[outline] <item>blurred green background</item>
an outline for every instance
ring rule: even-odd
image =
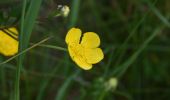
[[[170,15],[170,0],[42,0],[39,13],[35,23],[29,43],[29,47],[47,37],[52,36],[49,40],[42,45],[38,45],[36,48],[29,50],[26,54],[21,71],[20,80],[20,96],[21,100],[98,100],[169,100],[170,96],[170,49],[170,23],[169,19]],[[86,71],[81,69],[70,59],[69,54],[65,51],[59,50],[58,47],[68,48],[64,40],[68,30],[72,27],[78,27],[84,32],[90,31],[95,32],[100,36],[101,42],[101,48],[103,49],[105,56],[103,60],[92,68],[92,70]],[[1,54],[0,59],[0,100],[13,100],[15,75],[17,67],[17,57],[8,63],[2,63],[11,57],[5,57]],[[4,1],[0,0],[0,25],[8,27],[15,26],[20,30],[21,14],[23,5],[22,0],[6,0]],[[66,5],[70,7],[70,13],[68,17],[56,16],[53,15],[58,12],[57,5]],[[30,5],[33,0],[27,0],[26,9],[26,13]],[[117,84],[113,83],[117,80]]]

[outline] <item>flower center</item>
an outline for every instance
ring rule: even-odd
[[[84,57],[83,56],[83,48],[81,44],[72,44],[71,46],[70,44],[71,51],[72,51],[74,56]]]

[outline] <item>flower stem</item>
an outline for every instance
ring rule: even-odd
[[[51,45],[41,44],[38,46],[43,47],[54,49],[63,51],[67,51],[67,49],[62,47]]]

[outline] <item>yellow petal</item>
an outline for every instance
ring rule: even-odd
[[[18,39],[18,32],[16,28],[14,27],[10,27],[12,28],[5,29],[3,30],[15,38]]]
[[[83,54],[82,48],[78,46],[75,47],[77,48],[70,46],[68,46],[68,48],[69,54],[74,62],[81,68],[85,70],[88,70],[92,68],[92,64],[88,64],[86,61],[86,59],[82,57],[82,52]]]
[[[96,63],[100,62],[104,57],[103,51],[99,48],[94,48],[96,49],[86,49],[84,50],[84,54],[86,58],[87,63],[95,64]]]
[[[18,51],[18,44],[19,44],[17,40],[14,39],[2,31],[0,31],[0,53],[6,56],[11,56],[17,53]]]
[[[18,34],[18,32],[16,28],[14,27],[12,27],[7,29],[16,34]]]
[[[68,46],[68,48],[69,54],[72,59],[74,58],[75,54],[71,47],[72,46]]]
[[[66,43],[69,44],[75,43],[78,44],[80,40],[81,34],[81,30],[77,28],[71,28],[68,32],[65,39]]]
[[[81,57],[75,56],[73,60],[74,60],[79,67],[85,70],[90,70],[92,68],[92,64],[87,63],[85,59]]]
[[[18,35],[18,32],[16,28],[14,27],[10,27],[12,28],[4,29],[9,32],[10,32],[10,31]]]
[[[96,33],[92,32],[87,32],[83,35],[81,43],[85,48],[95,48],[99,46],[100,44],[100,39],[98,35]]]

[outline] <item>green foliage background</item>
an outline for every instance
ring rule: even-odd
[[[21,33],[23,33],[20,37],[20,52],[26,51],[20,54],[19,57],[14,56],[12,60],[8,57],[0,56],[0,100],[18,100],[16,91],[18,91],[15,81],[17,80],[16,75],[18,69],[21,68],[21,73],[18,77],[20,84],[19,88],[20,92],[19,96],[21,100],[98,100],[168,100],[170,97],[170,82],[169,78],[170,62],[170,23],[169,19],[170,15],[170,0],[36,0],[38,1],[31,0],[27,0],[24,11],[24,0],[6,0],[4,1],[0,0],[0,25],[5,27],[16,26]],[[70,59],[69,54],[62,49],[67,47],[65,40],[65,36],[71,27],[79,27],[83,32],[92,31],[98,33],[101,39],[101,47],[104,51],[105,57],[100,63],[95,65],[91,71],[85,71],[81,69]],[[49,16],[57,11],[57,5],[68,5],[71,11],[68,17],[64,18],[60,16],[60,17]],[[119,81],[116,89],[105,90],[110,86],[105,85],[111,78],[115,78]],[[39,14],[35,11],[39,9]],[[21,19],[25,17],[25,21]],[[49,36],[51,38],[46,41]],[[38,4],[41,4],[39,8]],[[37,19],[36,14],[38,14]]]

